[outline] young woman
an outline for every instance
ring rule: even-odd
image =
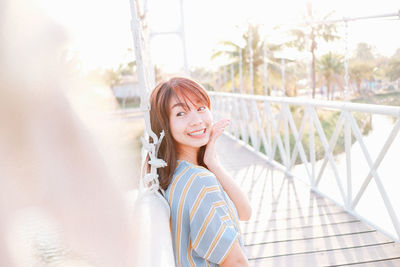
[[[169,166],[158,169],[160,185],[165,191],[165,196],[169,203],[171,210],[171,229],[175,259],[177,267],[196,266],[249,266],[243,251],[243,243],[239,227],[238,220],[248,220],[251,215],[251,207],[246,196],[223,168],[216,157],[215,143],[230,121],[225,119],[214,124],[210,109],[210,100],[208,95],[201,85],[190,79],[177,77],[157,85],[150,97],[151,109],[150,113],[152,130],[156,133],[165,132],[165,136],[159,150],[158,157],[164,159]]]

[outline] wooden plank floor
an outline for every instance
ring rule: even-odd
[[[241,223],[241,228],[246,247],[246,251],[251,266],[305,266],[309,267],[318,266],[400,266],[400,245],[371,227],[361,222],[328,199],[322,197],[311,191],[309,187],[294,178],[286,177],[284,173],[274,168],[263,159],[237,142],[226,136],[222,136],[218,142],[219,157],[222,162],[245,191],[250,199],[253,209],[253,214],[250,221]]]

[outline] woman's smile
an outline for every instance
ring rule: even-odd
[[[202,138],[204,137],[206,132],[206,128],[204,128],[199,130],[198,130],[188,133],[189,136],[196,138]]]
[[[181,100],[173,97],[170,102],[170,127],[171,133],[178,146],[178,150],[194,150],[196,151],[201,147],[207,144],[209,140],[210,131],[212,123],[212,116],[210,111],[207,106],[202,104],[203,103],[187,98],[186,103]]]

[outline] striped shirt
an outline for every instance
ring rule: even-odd
[[[167,199],[171,208],[171,221],[170,221],[175,259],[177,267],[196,266],[216,266],[223,261],[228,254],[235,240],[238,240],[240,245],[244,248],[239,228],[238,215],[234,205],[219,183],[214,174],[205,168],[195,165],[183,160],[179,160],[171,182],[165,193]]]

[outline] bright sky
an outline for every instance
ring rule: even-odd
[[[211,67],[217,63],[210,60],[210,56],[220,40],[238,40],[247,21],[263,24],[263,31],[272,38],[277,34],[270,29],[277,24],[288,24],[298,22],[305,7],[306,0],[281,0],[277,1],[255,0],[183,0],[185,13],[185,25],[189,65]],[[71,44],[71,50],[75,51],[82,62],[84,69],[93,69],[97,67],[118,66],[119,63],[128,61],[135,57],[127,51],[133,44],[130,28],[130,13],[129,0],[38,0],[46,11],[55,19],[67,27],[73,37]],[[366,42],[376,46],[379,53],[389,56],[400,46],[400,40],[397,36],[400,29],[400,20],[381,19],[361,22],[349,23],[349,45],[351,50],[359,42]],[[361,0],[313,0],[313,6],[323,14],[335,9],[334,18],[351,17],[397,13],[400,9],[400,4],[398,0],[384,0],[368,2]],[[167,71],[178,71],[182,66],[182,46],[178,38],[172,35],[155,36],[151,43],[152,61]],[[155,31],[168,31],[175,30],[179,24],[179,0],[148,0],[150,26]],[[344,43],[336,43],[331,49],[340,49],[344,48]],[[321,47],[322,53],[325,47]]]

